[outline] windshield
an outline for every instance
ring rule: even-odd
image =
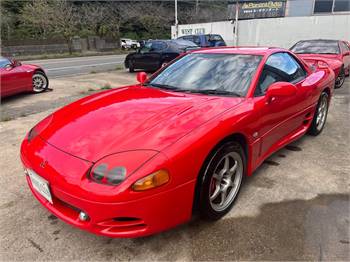
[[[245,96],[250,85],[251,80],[254,75],[262,57],[255,55],[231,54],[208,54],[192,53],[181,58],[163,70],[150,81],[149,85],[162,88],[172,89],[176,91],[186,91],[198,93]]]
[[[9,59],[2,57],[0,57],[0,68],[4,68],[10,64],[11,64],[11,61]]]
[[[322,41],[303,41],[299,42],[291,48],[291,51],[298,54],[337,54],[339,53],[339,49],[338,42],[336,41],[324,41],[320,40]]]

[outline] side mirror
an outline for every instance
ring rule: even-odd
[[[15,59],[11,59],[13,60],[11,62],[13,67],[21,66],[21,62]]]
[[[147,81],[147,77],[148,78],[146,73],[144,72],[139,72],[136,77],[138,82],[142,85],[143,84]]]
[[[269,87],[266,94],[267,100],[268,103],[272,102],[276,97],[283,97],[292,96],[296,94],[297,90],[296,86],[294,84],[287,82],[276,82],[269,86]]]

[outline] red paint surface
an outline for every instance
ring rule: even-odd
[[[82,99],[59,110],[35,127],[36,136],[29,141],[25,138],[21,147],[21,156],[24,166],[32,169],[50,183],[53,204],[49,203],[34,191],[32,192],[44,206],[61,219],[84,230],[113,237],[137,237],[152,234],[170,228],[187,221],[191,218],[197,177],[204,162],[215,146],[229,136],[238,134],[246,140],[247,158],[247,175],[251,175],[254,170],[272,153],[306,133],[315,112],[316,105],[322,91],[327,90],[332,96],[334,85],[334,72],[327,67],[319,68],[314,72],[301,60],[308,73],[306,78],[294,86],[290,85],[282,91],[275,87],[275,91],[259,97],[252,96],[263,66],[268,56],[276,52],[290,52],[282,49],[254,48],[217,48],[201,50],[197,52],[252,53],[264,56],[251,84],[246,97],[226,97],[174,92],[135,85],[102,92]],[[127,170],[127,178],[118,186],[98,184],[87,178],[92,165],[105,162],[112,165],[125,166]],[[162,168],[170,173],[170,182],[160,187],[142,192],[135,192],[130,188],[136,181]],[[79,221],[77,209],[87,212],[91,219],[86,222]],[[116,221],[112,219],[121,217],[131,217],[136,219],[129,221]],[[45,160],[46,166],[40,166]]]
[[[5,97],[16,94],[24,92],[31,92],[33,87],[32,86],[32,77],[36,69],[37,70],[45,71],[38,66],[27,64],[23,64],[12,68],[0,68],[1,88],[1,97]]]

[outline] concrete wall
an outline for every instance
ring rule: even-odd
[[[330,15],[326,16],[293,17],[252,20],[239,21],[239,45],[254,45],[277,46],[287,48],[291,47],[296,42],[302,39],[316,39],[321,38],[350,40],[350,15]]]
[[[58,43],[54,44],[49,41],[46,44],[44,39],[43,41],[34,41],[35,43],[18,43],[11,43],[6,45],[6,43],[1,46],[1,55],[10,57],[29,55],[49,54],[68,53],[68,45],[65,43]],[[118,49],[118,42],[114,41],[102,39],[98,37],[89,37],[88,39],[84,39],[79,37],[74,37],[72,40],[72,46],[73,52],[99,51],[108,51]]]
[[[322,38],[350,40],[350,14],[328,15],[316,16],[294,17],[274,18],[264,19],[240,20],[238,27],[238,45],[251,45],[274,46],[289,48],[295,43],[302,39],[315,39]],[[234,45],[234,27],[231,21],[220,22],[185,25],[179,25],[179,36],[186,34],[194,34],[195,31],[202,31],[206,34],[211,33],[221,34],[228,45]],[[174,25],[172,28],[172,34],[174,37],[175,30]]]

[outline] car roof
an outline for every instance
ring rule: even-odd
[[[180,39],[173,39],[175,40],[170,40],[170,42],[174,43],[181,46],[190,46],[197,47],[198,45],[192,42],[192,41]]]
[[[298,42],[338,42],[341,40],[329,39],[310,39],[306,40],[301,40]]]
[[[241,46],[237,47],[225,47],[207,48],[203,48],[199,50],[192,51],[192,53],[204,53],[225,54],[244,54],[259,55],[264,56],[273,53],[281,51],[288,52],[288,50],[280,48],[272,47],[258,47],[244,46]]]

